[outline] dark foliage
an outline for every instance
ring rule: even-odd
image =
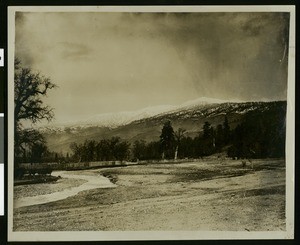
[[[158,141],[154,141],[147,143],[146,142],[142,140],[139,140],[134,142],[132,150],[133,158],[134,161],[143,160],[156,160],[161,159],[162,155],[161,154],[161,143]]]
[[[162,150],[163,158],[169,159],[174,158],[175,150],[175,140],[174,131],[170,121],[169,120],[164,123],[160,137],[160,141]]]
[[[73,153],[71,157],[72,160],[78,162],[104,161],[111,161],[118,160],[122,161],[124,160],[128,160],[130,155],[130,145],[127,141],[123,141],[118,137],[114,137],[110,139],[104,139],[98,142],[91,140],[87,140],[82,144],[71,143],[70,147]]]
[[[278,157],[285,157],[285,136],[286,106],[287,105],[283,104],[278,107],[275,101],[268,110],[261,113],[256,111],[248,113],[245,117],[242,123],[237,126],[233,132],[231,141],[232,145],[228,150],[228,156],[232,157],[245,158],[255,158]]]
[[[271,102],[266,109],[246,112],[241,123],[237,125],[235,129],[231,130],[229,124],[227,116],[225,116],[223,124],[218,124],[215,129],[207,120],[204,124],[198,136],[194,138],[184,136],[185,130],[180,128],[174,131],[170,121],[168,121],[164,124],[160,138],[160,142],[161,148],[158,147],[157,142],[146,143],[145,141],[136,141],[133,147],[133,154],[136,159],[144,160],[151,159],[160,159],[160,153],[164,152],[166,158],[172,159],[173,158],[197,158],[211,155],[215,153],[227,151],[228,157],[239,158],[260,158],[285,157],[285,128],[286,106],[286,102]],[[149,147],[156,144],[156,147],[152,147],[151,155],[149,152]]]

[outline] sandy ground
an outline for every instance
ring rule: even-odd
[[[82,179],[70,178],[63,178],[54,182],[35,184],[24,185],[16,186],[14,188],[14,198],[15,200],[26,197],[31,197],[40,195],[44,195],[62,191],[66,189],[77,187],[88,181]]]
[[[241,167],[241,161],[227,160],[223,161],[213,160],[206,160],[195,162],[175,164],[156,164],[93,170],[77,171],[77,175],[97,175],[101,174],[110,178],[117,184],[117,188],[100,188],[82,191],[76,195],[59,201],[25,207],[15,208],[14,213],[13,227],[15,231],[53,231],[102,230],[106,231],[153,230],[189,230],[250,231],[272,231],[285,230],[285,165],[284,160],[255,160],[253,171],[249,165],[245,168]],[[36,184],[42,186],[46,188],[45,184]]]
[[[117,186],[107,178],[100,174],[96,175],[95,173],[91,175],[90,173],[84,174],[79,174],[76,172],[61,171],[57,171],[52,173],[53,176],[58,176],[64,180],[69,180],[69,185],[61,185],[61,183],[56,183],[56,185],[52,185],[51,192],[44,194],[40,194],[44,191],[34,193],[31,189],[32,196],[23,197],[15,198],[14,201],[14,208],[16,208],[52,202],[64,199],[68,197],[76,195],[80,192],[86,190],[90,190],[98,188],[113,188]],[[18,192],[22,192],[20,187]],[[40,190],[44,188],[43,186]],[[81,180],[81,182],[78,181]]]

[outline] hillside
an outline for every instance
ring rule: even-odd
[[[211,125],[215,127],[219,124],[223,123],[226,114],[231,129],[235,128],[244,119],[247,114],[255,112],[255,114],[262,117],[266,114],[271,115],[286,111],[286,101],[280,101],[276,102],[243,102],[207,103],[189,104],[152,116],[147,117],[114,127],[110,127],[96,124],[95,122],[91,125],[75,125],[67,127],[45,128],[41,129],[42,134],[45,136],[49,150],[63,153],[70,152],[69,146],[72,142],[81,143],[87,140],[99,140],[116,136],[128,141],[131,143],[138,139],[142,139],[148,142],[158,140],[163,124],[167,120],[171,120],[174,130],[180,127],[187,130],[187,136],[193,137],[199,134],[205,121],[208,121]]]

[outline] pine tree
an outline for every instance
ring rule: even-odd
[[[166,121],[164,124],[160,137],[160,142],[161,144],[163,157],[162,158],[166,157],[167,158],[171,158],[175,155],[173,154],[174,148],[174,140],[175,142],[174,132],[173,128],[171,124],[171,121]]]
[[[230,127],[229,125],[227,116],[226,115],[224,121],[223,126],[223,130],[224,140],[224,144],[227,145],[229,143],[230,139]]]
[[[203,138],[206,139],[210,138],[212,135],[212,128],[210,123],[206,121],[203,126],[202,128],[203,130]]]
[[[213,128],[210,123],[206,121],[203,126],[202,129],[203,129],[203,133],[202,140],[200,137],[200,141],[202,145],[202,154],[204,155],[208,155],[212,154],[215,150],[215,132]]]

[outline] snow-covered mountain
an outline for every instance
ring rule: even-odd
[[[50,130],[63,130],[68,127],[69,128],[78,128],[95,127],[99,127],[116,128],[120,126],[123,126],[135,121],[150,118],[156,116],[172,113],[177,111],[188,110],[198,107],[214,104],[228,103],[229,101],[222,100],[211,98],[201,97],[194,100],[187,101],[179,105],[168,105],[150,106],[139,110],[133,111],[126,111],[114,113],[104,113],[93,116],[82,121],[72,122],[62,125],[57,125],[50,127],[48,126],[39,128],[41,131]]]
[[[168,120],[170,120],[174,129],[182,128],[186,129],[186,136],[193,137],[197,136],[202,129],[204,123],[207,121],[215,128],[224,122],[225,115],[227,116],[229,124],[232,129],[242,122],[247,115],[265,116],[271,117],[273,121],[283,117],[286,109],[286,101],[268,102],[233,102],[214,100],[210,100],[201,98],[194,101],[190,101],[178,106],[171,106],[149,107],[141,110],[130,112],[125,112],[114,114],[101,114],[91,118],[83,122],[73,124],[73,126],[51,127],[40,129],[40,131],[44,136],[51,151],[62,152],[70,152],[70,144],[74,142],[81,143],[87,140],[95,140],[108,139],[116,136],[131,143],[137,140],[144,140],[147,142],[158,140],[164,123]]]
[[[79,125],[94,126],[100,126],[112,128],[116,128],[116,127],[128,124],[136,120],[140,120],[146,118],[147,118],[161,114],[167,112],[174,110],[177,107],[170,105],[161,105],[163,106],[159,106],[147,107],[139,110],[133,111],[127,111],[115,113],[105,113],[96,115],[78,123]]]
[[[150,106],[139,110],[133,111],[127,111],[115,113],[107,113],[96,115],[84,121],[76,123],[80,125],[95,126],[101,126],[105,127],[114,128],[128,124],[134,121],[149,118],[151,117],[173,112],[180,110],[189,109],[196,107],[203,106],[210,104],[214,104],[227,103],[228,101],[210,98],[203,97],[188,101],[176,106],[174,105],[168,105]]]

